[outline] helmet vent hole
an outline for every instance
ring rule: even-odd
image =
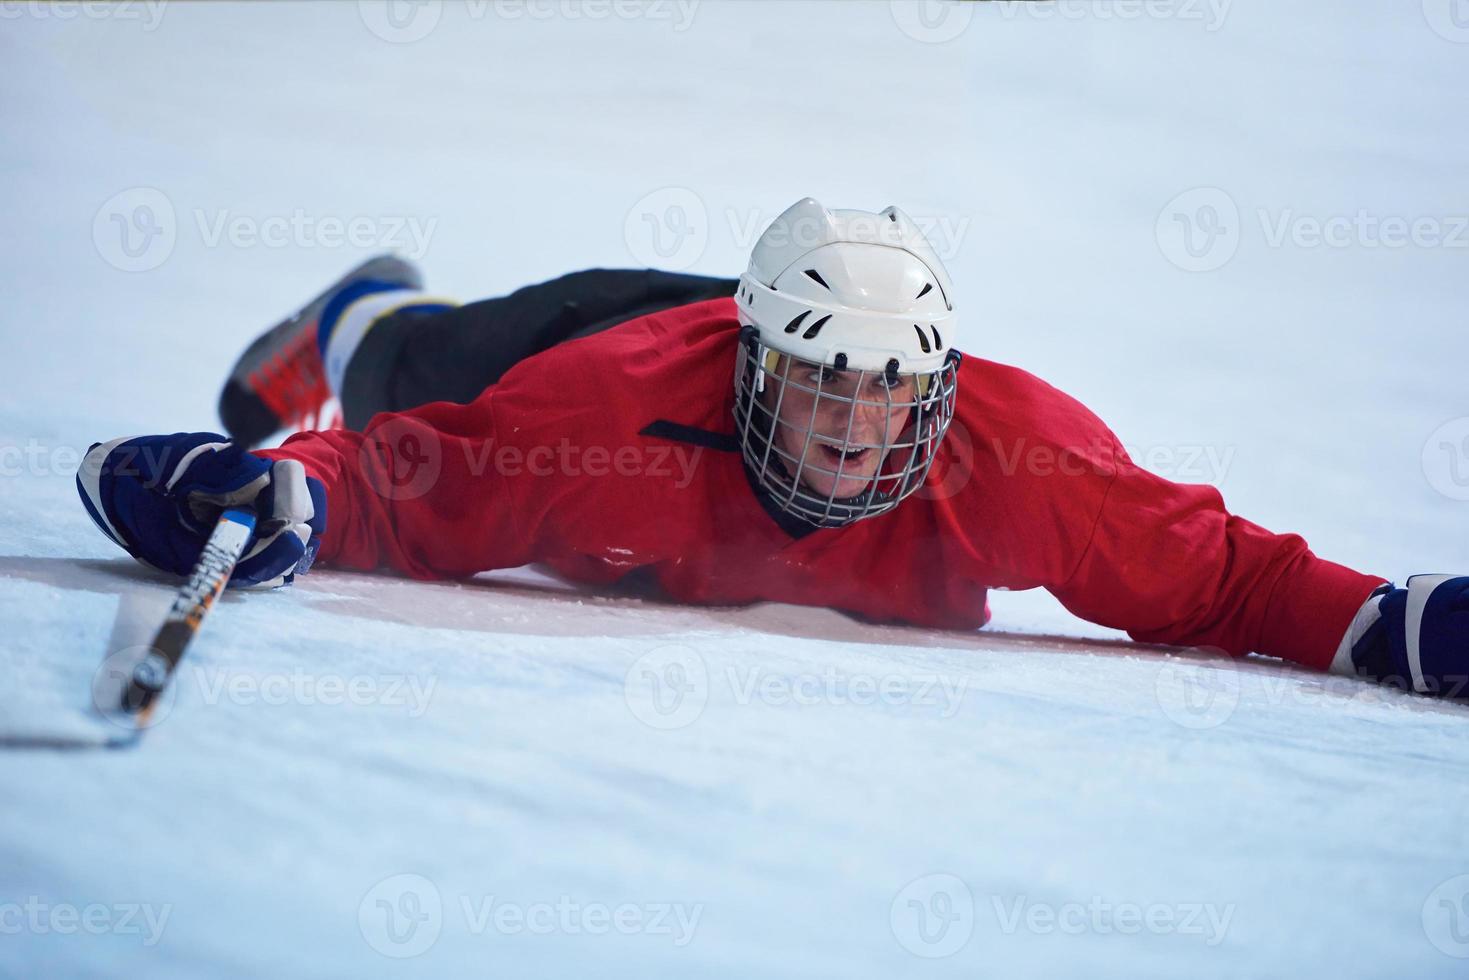
[[[943,343],[940,335],[935,325],[931,325],[930,328],[933,332],[935,347],[936,350],[943,350]]]
[[[808,310],[801,313],[791,320],[783,331],[788,334],[794,333],[800,326],[803,321],[809,316],[812,311]]]
[[[922,352],[926,354],[931,353],[932,348],[928,337],[916,323],[914,329],[917,334]]]
[[[931,292],[933,287],[931,283],[926,283],[915,298],[921,298]]]
[[[814,322],[802,335],[802,339],[809,340],[814,339],[820,331],[833,316],[829,314]]]
[[[807,269],[804,273],[806,276],[820,285],[830,291],[830,287],[817,270],[813,269]]]

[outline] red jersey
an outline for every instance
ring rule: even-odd
[[[539,562],[574,580],[607,584],[640,569],[676,600],[707,604],[740,604],[763,600],[832,607],[875,620],[972,630],[988,622],[987,589],[1047,588],[1072,612],[1093,622],[1125,630],[1136,640],[1269,654],[1325,670],[1357,609],[1383,580],[1316,557],[1298,535],[1276,535],[1228,512],[1214,487],[1173,483],[1135,466],[1111,431],[1079,402],[1023,370],[970,356],[960,364],[955,418],[923,488],[885,515],[794,536],[765,509],[748,479],[731,433],[737,325],[733,299],[719,299],[648,315],[528,358],[469,405],[438,403],[374,418],[364,434],[340,430],[297,434],[266,457],[299,459],[326,486],[329,516],[318,560],[349,569],[391,568],[422,579],[458,576]]]

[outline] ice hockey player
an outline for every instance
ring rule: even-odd
[[[257,539],[237,568],[232,585],[281,586],[316,560],[344,569],[390,569],[419,578],[445,578],[538,562],[575,581],[606,585],[637,571],[676,601],[732,605],[763,600],[832,607],[866,619],[972,631],[988,622],[987,589],[1047,589],[1075,614],[1145,641],[1276,656],[1317,669],[1370,677],[1426,694],[1460,695],[1469,671],[1469,576],[1415,575],[1401,588],[1315,556],[1298,535],[1273,533],[1229,512],[1213,487],[1172,483],[1135,465],[1112,432],[1080,403],[1023,370],[960,352],[956,290],[933,250],[903,211],[828,210],[806,198],[774,220],[738,280],[639,271],[589,270],[462,307],[424,293],[416,270],[389,256],[362,266],[249,348],[226,385],[220,411],[234,439],[207,432],[118,439],[93,446],[77,478],[83,501],[98,526],[139,561],[185,574],[222,506],[252,505],[261,516]],[[346,427],[297,433],[276,450],[248,450],[275,430],[298,426],[336,394]]]

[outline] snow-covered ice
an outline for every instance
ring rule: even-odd
[[[88,522],[71,486],[78,455],[93,440],[129,433],[213,428],[217,384],[247,340],[365,255],[392,244],[420,259],[434,288],[471,299],[579,267],[661,264],[729,274],[765,221],[803,193],[843,207],[901,204],[932,227],[963,295],[967,349],[1030,369],[1090,404],[1153,468],[1179,479],[1216,482],[1234,510],[1273,529],[1301,531],[1321,555],[1388,576],[1464,568],[1469,449],[1464,389],[1469,35],[1450,0],[1391,0],[1323,9],[1247,1],[933,7],[791,3],[527,3],[457,5],[0,5],[5,397],[0,402],[0,734],[93,732],[89,688],[107,653],[145,642],[173,587],[117,552]],[[1123,645],[1038,594],[994,595],[995,628],[970,635],[873,626],[795,606],[688,609],[637,592],[585,594],[529,569],[436,585],[318,569],[289,591],[225,597],[181,670],[168,711],[138,749],[110,753],[0,752],[0,976],[159,976],[1463,976],[1469,968],[1469,710],[1255,660],[1234,663]],[[367,241],[339,242],[356,218]]]

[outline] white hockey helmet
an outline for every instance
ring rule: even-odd
[[[895,206],[880,212],[829,210],[807,197],[780,215],[760,237],[735,295],[742,330],[734,406],[737,428],[746,463],[757,483],[778,507],[820,526],[837,526],[886,512],[921,486],[953,414],[958,355],[952,346],[957,332],[952,285],[944,267],[916,224]],[[854,422],[877,412],[895,421],[867,440],[853,440]],[[800,413],[785,403],[788,390]],[[811,381],[810,366],[822,368]]]

